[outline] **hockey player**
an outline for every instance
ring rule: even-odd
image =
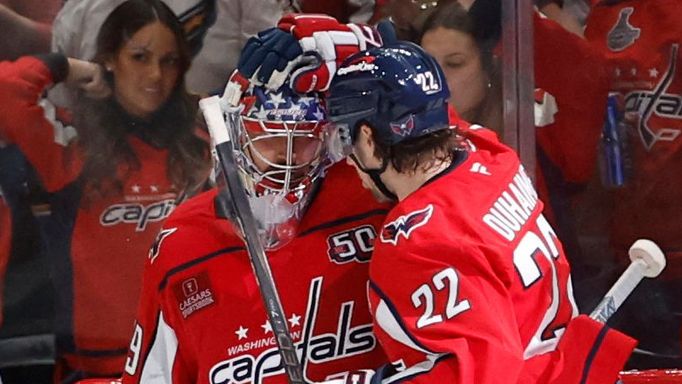
[[[573,300],[569,267],[560,242],[541,212],[543,206],[515,153],[495,139],[493,132],[461,122],[450,128],[447,101],[450,95],[439,65],[418,46],[408,43],[394,43],[351,56],[340,66],[332,82],[327,100],[332,123],[330,153],[337,159],[347,154],[363,183],[378,199],[399,201],[388,214],[376,242],[370,268],[369,296],[377,337],[393,365],[378,371],[375,381],[419,383],[606,383],[615,381],[620,368],[634,346],[633,340],[577,313]]]
[[[264,228],[263,241],[292,336],[300,357],[306,382],[317,382],[332,379],[362,380],[363,372],[347,372],[376,367],[386,361],[373,333],[366,295],[369,258],[387,207],[376,203],[355,177],[353,168],[341,163],[330,167],[322,141],[325,113],[316,94],[297,96],[286,86],[276,91],[266,91],[260,87],[253,87],[237,100],[242,112],[237,117],[236,137],[241,145],[237,154],[239,169],[257,221]],[[126,364],[123,383],[286,383],[287,379],[243,241],[215,200],[221,195],[214,189],[182,204],[165,223],[147,259],[141,302]]]

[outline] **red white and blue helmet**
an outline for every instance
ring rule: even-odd
[[[295,192],[310,183],[319,176],[323,166],[322,129],[326,116],[320,100],[316,94],[298,95],[287,86],[282,86],[278,91],[271,91],[256,85],[241,98],[240,128],[239,137],[245,159],[245,169],[254,181],[254,194]],[[257,149],[256,142],[281,138],[287,140],[287,155],[277,162],[270,160]],[[304,142],[314,148],[305,148],[307,161],[295,162],[297,145]],[[260,171],[253,163],[253,158],[259,158],[271,168],[266,171]]]
[[[253,85],[241,95],[238,106],[228,111],[228,117],[231,121],[233,145],[243,184],[249,197],[254,216],[259,223],[264,246],[269,249],[276,249],[285,244],[296,235],[298,224],[311,199],[312,193],[328,165],[323,139],[323,127],[326,121],[325,110],[318,95],[313,93],[304,95],[297,94],[286,85],[275,91]],[[277,159],[267,152],[274,147],[280,148]]]

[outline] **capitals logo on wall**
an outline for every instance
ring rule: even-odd
[[[384,243],[389,243],[396,245],[401,235],[406,239],[408,239],[410,235],[415,229],[425,225],[431,218],[433,211],[433,205],[430,204],[423,209],[415,211],[399,217],[394,221],[384,226],[379,239]]]

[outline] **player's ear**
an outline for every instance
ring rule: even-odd
[[[382,159],[377,149],[377,144],[374,131],[370,126],[363,122],[360,126],[357,138],[355,144],[362,154],[362,158],[365,165],[371,168],[381,167]]]
[[[358,138],[359,141],[362,141],[362,145],[367,147],[371,151],[373,151],[375,145],[373,132],[371,128],[366,123],[362,123],[360,127]],[[371,153],[373,152],[368,152]]]

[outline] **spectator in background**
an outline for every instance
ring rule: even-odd
[[[580,280],[588,273],[582,269],[586,263],[582,258],[574,228],[572,199],[581,186],[590,180],[594,167],[607,93],[605,76],[600,67],[600,58],[585,41],[563,29],[553,21],[541,18],[536,14],[533,20],[535,29],[535,117],[537,148],[537,163],[536,182],[541,199],[546,203],[545,214],[556,229],[572,263],[575,278]],[[444,70],[450,88],[454,90],[450,99],[453,106],[465,120],[483,125],[501,133],[502,123],[502,103],[499,67],[499,59],[494,52],[499,36],[499,1],[478,0],[468,12],[456,2],[435,8],[424,24],[421,43],[425,50],[434,56]],[[576,295],[581,305],[586,300],[585,295],[594,295],[587,287],[584,295],[577,287]]]
[[[263,29],[273,26],[288,7],[288,2],[280,0],[168,0],[166,2],[180,20],[194,57],[191,68],[186,77],[188,89],[192,92],[209,93],[223,89],[226,81],[225,75],[235,68],[241,47],[250,36]],[[124,0],[69,0],[57,16],[55,20],[53,31],[52,49],[71,57],[90,60],[95,56],[95,32],[103,21],[114,8]]]
[[[567,7],[565,3],[573,3],[576,1],[552,0],[537,0],[536,5],[540,11],[547,17],[560,25],[566,30],[580,37],[584,37],[583,30],[583,26],[580,22],[577,15],[575,15],[569,7]]]
[[[585,37],[584,36],[584,30],[587,16],[589,13],[591,0],[565,0],[562,9],[563,12],[566,12],[574,17],[577,21],[581,28],[581,36]]]
[[[8,383],[43,383],[51,377],[52,366],[46,362],[52,357],[52,329],[54,316],[52,286],[36,219],[36,207],[45,196],[37,191],[41,190],[34,173],[21,151],[14,145],[6,145],[0,142],[0,188],[4,192],[0,217],[0,318],[0,363],[2,375]],[[0,0],[0,60],[13,60],[24,55],[46,52],[50,49],[52,23],[64,0]],[[39,214],[50,214],[46,210]]]
[[[679,0],[633,0],[629,1],[595,1],[588,19],[585,34],[589,42],[605,56],[610,90],[620,96],[624,102],[620,118],[627,127],[627,137],[632,167],[630,177],[622,187],[611,191],[603,205],[613,204],[610,228],[610,243],[617,261],[622,265],[628,264],[627,249],[634,239],[645,237],[657,242],[667,256],[667,268],[658,279],[645,281],[614,320],[614,325],[621,327],[640,339],[640,348],[650,353],[635,353],[629,364],[634,368],[670,367],[682,368],[682,359],[679,345],[682,307],[682,236],[682,203],[682,184],[680,177],[682,166],[682,120],[681,116],[682,84],[680,46],[682,42],[681,10]]]
[[[390,0],[378,11],[382,18],[389,18],[393,23],[395,27],[395,31],[398,39],[418,43],[425,20],[436,7],[445,5],[458,0],[446,0],[432,1],[424,0],[412,1]]]
[[[181,27],[172,11],[159,0],[129,0],[117,7],[104,22],[98,36],[94,62],[71,59],[59,54],[22,58],[15,62],[0,62],[0,99],[4,108],[0,114],[0,136],[19,147],[38,172],[42,182],[49,192],[52,215],[43,229],[53,265],[57,299],[57,380],[66,384],[87,376],[120,376],[132,327],[145,256],[162,222],[179,201],[203,187],[210,167],[207,144],[196,135],[196,100],[185,91],[184,75],[189,65],[189,53]],[[82,89],[70,121],[39,95],[51,85],[63,81]]]
[[[63,3],[63,0],[0,0],[0,37],[0,60],[11,60],[29,54],[48,51],[50,46],[52,21]]]
[[[323,13],[330,14],[340,20],[365,23],[375,16],[377,9],[382,1],[366,0],[291,1],[284,0],[168,0],[166,2],[179,18],[189,40],[194,56],[191,67],[187,75],[187,86],[190,91],[202,94],[215,93],[222,90],[226,82],[225,73],[229,73],[236,68],[240,50],[249,38],[260,31],[274,26],[285,12],[298,11],[306,13]],[[104,19],[122,0],[69,0],[57,16],[53,30],[52,49],[68,56],[88,60],[92,59],[94,52],[94,34],[90,32],[96,30]],[[64,96],[53,96],[63,105]]]
[[[7,145],[0,141],[0,187],[2,191],[6,212],[10,225],[0,225],[0,237],[7,240],[7,248],[0,249],[0,265],[4,263],[4,272],[0,274],[0,285],[4,286],[0,308],[3,320],[0,329],[0,371],[8,383],[47,383],[52,375],[52,362],[54,351],[54,290],[51,279],[49,263],[40,232],[40,222],[49,219],[50,213],[47,194],[41,184],[35,171],[17,145]]]
[[[405,40],[419,43],[424,21],[437,8],[455,2],[459,3],[466,10],[470,9],[478,0],[411,0],[407,1],[399,0],[378,1],[378,11],[374,13],[379,17],[373,18],[374,21],[383,17],[391,19],[395,25],[397,37],[401,40]],[[538,0],[535,5],[544,15],[553,20],[569,31],[582,37],[582,26],[571,10],[564,7],[563,0]],[[582,0],[572,0],[571,3],[584,1]],[[483,0],[482,3],[488,3],[488,0]]]
[[[294,10],[304,13],[308,13],[327,14],[344,23],[367,23],[378,17],[378,10],[387,2],[384,0],[299,0],[297,1],[291,1]]]
[[[501,96],[501,82],[499,70],[499,58],[492,52],[499,37],[494,31],[494,26],[484,25],[477,25],[475,20],[456,0],[447,4],[440,5],[433,10],[422,24],[422,30],[419,35],[421,44],[429,54],[433,55],[443,69],[450,89],[454,90],[451,94],[450,103],[464,120],[491,128],[501,135],[502,119]]]
[[[8,343],[0,348],[5,352],[0,358],[3,367],[1,371],[10,384],[14,382],[44,382],[51,372],[50,365],[32,365],[37,361],[42,361],[50,352],[53,311],[50,279],[42,250],[37,223],[31,212],[31,198],[29,194],[29,186],[35,185],[27,167],[17,166],[26,164],[26,160],[16,146],[6,146],[0,142],[0,189],[5,188],[0,209],[0,276],[0,343]],[[50,46],[52,21],[62,4],[62,0],[0,0],[0,60],[13,60],[23,55],[49,51]],[[23,354],[9,346],[16,346],[30,352]],[[15,361],[23,361],[25,366],[14,366]],[[8,362],[3,356],[12,356]]]
[[[231,73],[237,66],[240,51],[248,39],[261,30],[274,26],[285,11],[290,11],[289,1],[283,0],[216,0],[216,15],[215,22],[207,31],[202,48],[194,59],[187,80],[188,87],[191,91],[205,94],[222,92],[227,80],[225,74]]]

